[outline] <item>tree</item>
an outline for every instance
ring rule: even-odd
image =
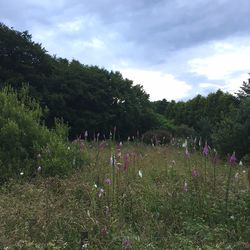
[[[248,81],[243,81],[243,85],[239,88],[241,89],[237,94],[238,97],[240,98],[249,97],[250,95],[250,79],[246,80]]]

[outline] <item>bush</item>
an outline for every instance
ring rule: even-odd
[[[142,135],[142,140],[144,143],[151,144],[166,144],[170,143],[172,137],[172,133],[170,131],[162,129],[157,129],[159,130],[152,130],[148,131]]]
[[[186,138],[189,137],[195,137],[196,134],[194,129],[187,126],[188,125],[183,124],[181,125],[180,125],[175,128],[175,132],[174,133],[176,137]]]
[[[62,175],[67,174],[76,167],[83,163],[83,156],[75,146],[72,149],[71,153],[66,153],[70,143],[67,139],[67,127],[57,120],[55,128],[56,129],[50,130],[41,123],[42,111],[40,107],[36,101],[28,96],[28,87],[24,86],[18,93],[9,87],[4,88],[0,93],[0,172],[0,184],[11,178],[17,178],[21,174],[27,177],[35,176],[38,166],[41,166],[45,175]],[[75,158],[76,164],[71,165],[68,161],[70,157],[72,163]],[[46,154],[44,150],[49,150],[51,154]],[[42,158],[38,157],[43,154]]]

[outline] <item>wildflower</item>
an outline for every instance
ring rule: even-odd
[[[186,192],[188,191],[188,185],[186,181],[184,183],[183,191]]]
[[[243,170],[242,173],[245,174],[246,172],[246,170]]]
[[[101,229],[101,236],[103,237],[107,236],[108,232],[106,225],[105,227]]]
[[[70,150],[70,147],[68,145],[67,149]]]
[[[104,149],[106,145],[104,141],[99,144],[99,148],[100,150]]]
[[[235,217],[232,215],[231,214],[230,219],[234,220]]]
[[[37,156],[37,158],[41,158],[41,154],[39,153]]]
[[[199,145],[200,148],[202,144],[202,142],[201,137],[200,137],[198,145]]]
[[[131,249],[131,245],[129,240],[127,239],[126,238],[123,242],[123,249],[126,250]]]
[[[88,135],[88,131],[86,130],[84,134],[85,140],[87,140]]]
[[[110,178],[106,178],[105,181],[106,184],[111,185],[112,184],[112,180]]]
[[[243,166],[243,164],[241,160],[239,163],[239,166]]]
[[[214,151],[215,153],[213,159],[212,160],[215,165],[218,161],[219,159],[219,156],[215,148]]]
[[[24,174],[24,172],[20,172],[20,175],[23,176]]]
[[[130,136],[128,136],[127,141],[130,141],[131,140]]]
[[[94,187],[95,188],[97,188],[97,184],[95,182]]]
[[[127,152],[124,156],[124,170],[127,170],[128,169],[129,161],[129,155]]]
[[[182,145],[183,148],[187,148],[187,139],[185,139],[185,141]]]
[[[138,174],[142,179],[142,172],[143,171],[139,170]]]
[[[99,198],[103,195],[105,191],[104,190],[103,188],[100,188],[98,195]]]
[[[88,209],[87,212],[88,217],[90,217],[90,211]]]
[[[193,177],[197,177],[198,175],[198,171],[195,169],[192,170],[192,175]]]
[[[40,172],[41,172],[42,169],[41,166],[38,166],[37,171]]]
[[[203,155],[207,156],[209,151],[208,145],[206,141],[205,144],[205,145],[203,149]]]
[[[239,175],[238,171],[235,175],[235,179],[238,180],[239,176]]]
[[[233,153],[229,159],[229,161],[231,165],[235,165],[236,164],[236,160],[237,160],[235,156],[235,152],[233,152]]]

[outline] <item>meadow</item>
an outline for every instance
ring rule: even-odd
[[[202,148],[194,149],[191,145],[170,145],[146,145],[139,142],[128,142],[121,144],[111,141],[99,142],[88,142],[80,140],[73,143],[80,146],[86,160],[86,164],[67,177],[43,177],[43,166],[37,166],[37,174],[30,179],[22,171],[17,179],[10,180],[0,187],[0,249],[125,249],[250,249],[250,168],[238,162],[232,154],[227,160],[219,159],[218,155],[209,148]],[[69,153],[68,164],[75,164],[75,160]],[[74,150],[68,145],[67,150]],[[43,158],[42,153],[39,158]]]

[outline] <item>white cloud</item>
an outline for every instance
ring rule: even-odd
[[[187,96],[188,92],[193,88],[184,81],[176,79],[173,75],[159,71],[148,70],[136,69],[126,68],[128,69],[121,69],[120,71],[124,77],[134,81],[134,83],[142,85],[145,90],[150,96],[150,100],[153,101],[160,100],[164,98],[168,100],[176,100],[181,99]]]
[[[238,90],[241,85],[242,85],[242,81],[247,79],[249,75],[247,74],[250,70],[250,61],[249,57],[250,51],[250,37],[246,37],[240,39],[226,40],[218,42],[214,42],[204,46],[203,47],[204,52],[207,48],[207,55],[201,57],[197,57],[188,61],[189,68],[190,66],[189,72],[196,74],[196,75],[206,77],[210,81],[216,81],[216,84],[212,83],[200,83],[200,88],[216,87],[220,88],[225,91],[233,93]]]
[[[213,88],[217,89],[221,87],[220,86],[219,84],[210,83],[204,82],[206,83],[200,83],[199,86],[201,88]]]

